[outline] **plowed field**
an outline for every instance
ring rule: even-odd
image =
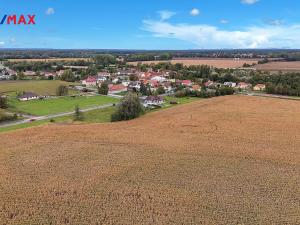
[[[141,118],[127,122],[85,125],[50,125],[0,134],[0,221],[4,224],[232,224],[300,224],[300,102],[296,101],[240,96],[229,96],[200,101],[148,114]]]

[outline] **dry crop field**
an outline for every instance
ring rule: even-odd
[[[256,65],[255,68],[259,70],[270,71],[280,71],[287,72],[292,71],[290,72],[296,71],[300,72],[300,61],[296,61],[292,62],[272,62],[264,64]]]
[[[24,61],[31,62],[48,62],[55,61],[53,62],[58,61],[79,61],[81,60],[88,61],[91,59],[89,58],[49,58],[45,59],[8,59],[8,61],[13,62],[20,62]]]
[[[207,65],[212,66],[218,68],[236,68],[243,67],[244,63],[250,64],[257,63],[259,59],[245,59],[235,60],[231,58],[224,58],[212,59],[208,58],[198,59],[186,59],[182,58],[184,59],[176,59],[168,61],[145,61],[140,63],[147,64],[163,62],[171,62],[172,64],[181,63],[187,66],[196,65]],[[136,65],[139,63],[137,62],[132,62],[128,64]]]
[[[300,224],[300,218],[300,101],[240,96],[229,96],[199,101],[148,114],[141,118],[128,122],[82,125],[50,125],[7,133],[0,134],[0,221],[5,224],[219,224]]]

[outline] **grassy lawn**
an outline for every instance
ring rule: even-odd
[[[93,110],[88,112],[84,112],[83,115],[83,119],[82,123],[101,123],[110,122],[111,120],[111,116],[115,109],[114,107],[110,107],[105,109]],[[177,106],[178,105],[185,104],[199,100],[201,100],[199,98],[191,97],[185,97],[181,98],[171,97],[167,96],[169,97],[165,97],[166,102],[162,108],[154,110],[148,111],[148,113],[159,110]],[[9,127],[4,128],[0,128],[0,132],[4,132],[27,128],[35,126],[37,126],[50,123],[50,120],[45,120],[41,121],[37,121],[25,124],[17,125]],[[55,123],[73,123],[73,117],[71,114],[70,116],[66,116],[60,117],[54,119]],[[170,101],[175,101],[179,103],[177,105],[173,105],[169,104]]]
[[[87,112],[83,112],[83,121],[81,122],[88,123],[100,123],[111,122],[111,116],[115,109],[114,107],[110,107],[108,108],[102,109],[89,111]],[[73,122],[73,116],[71,115],[68,116],[60,117],[54,119],[56,123],[57,122]]]
[[[83,112],[83,119],[82,123],[101,123],[110,122],[111,120],[111,115],[114,111],[115,109],[114,107],[110,107],[104,109],[94,110],[87,112]],[[24,124],[17,125],[3,128],[0,128],[0,133],[2,132],[6,132],[21,129],[37,126],[42,125],[49,124],[50,120],[48,118],[47,120],[37,121],[32,122]],[[56,118],[54,120],[55,123],[73,123],[73,117],[74,116],[70,115],[69,116],[65,116]]]
[[[0,129],[0,133],[3,132],[13,131],[15,130],[27,128],[36,126],[44,124],[49,123],[49,120],[44,120],[40,121],[36,121],[29,123],[21,124],[7,127],[1,128]]]
[[[128,92],[129,91],[124,91],[122,92],[116,93],[116,95],[123,96],[125,96]]]
[[[180,98],[167,96],[163,98],[165,98],[165,103],[163,107],[164,108],[173,107],[177,105],[185,104],[193,102],[201,99],[202,98],[192,97],[184,97]],[[177,102],[179,104],[170,104],[171,101]]]
[[[56,80],[51,81],[51,80],[30,81],[24,81],[26,80],[22,81],[0,81],[0,93],[4,93],[10,95],[16,95],[17,92],[24,92],[22,91],[29,92],[33,92],[40,95],[56,95],[56,90],[59,85],[67,85],[65,86],[71,85],[76,83],[70,83],[62,81]],[[73,91],[69,91],[69,94],[73,94]]]
[[[95,106],[98,106],[110,103],[115,103],[120,100],[110,97],[104,96],[93,96],[89,97],[83,96],[77,96],[75,97],[63,97],[50,99],[40,100],[35,100],[22,102],[16,99],[11,99],[9,103],[11,106],[10,110],[16,112],[20,112],[29,114],[39,116],[54,114],[64,112],[69,112],[73,110],[77,104],[82,109]]]

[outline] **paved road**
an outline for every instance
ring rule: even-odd
[[[248,93],[242,93],[242,95],[254,96],[259,97],[263,97],[274,98],[281,99],[292,100],[296,100],[300,101],[300,98],[289,96],[277,95],[271,94],[257,93],[252,92]]]
[[[45,120],[50,119],[56,118],[59,117],[66,116],[74,114],[74,111],[70,112],[68,112],[55,114],[43,116],[35,117],[34,116],[20,121],[9,122],[0,124],[0,128],[2,128],[17,125],[28,123],[32,122],[32,120],[37,121]],[[79,110],[82,112],[86,112],[99,109],[104,109],[113,106],[113,104],[104,104],[106,105],[97,106],[83,109]]]

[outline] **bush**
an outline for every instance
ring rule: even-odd
[[[179,90],[175,93],[175,97],[180,98],[185,97],[187,94],[184,88],[183,90]]]
[[[5,109],[8,108],[7,98],[5,97],[0,96],[0,107],[1,109]]]
[[[17,120],[18,117],[17,114],[13,114],[13,115],[3,112],[0,111],[0,122],[15,120]]]
[[[130,120],[138,117],[144,113],[144,109],[139,99],[137,94],[132,92],[129,92],[122,100],[118,106],[116,112],[112,114],[111,119],[112,122],[117,121]]]
[[[231,87],[223,86],[219,88],[218,91],[219,95],[223,96],[226,95],[230,95],[234,94],[234,89]]]
[[[159,86],[156,91],[157,96],[158,95],[165,94],[165,90],[163,86]]]

